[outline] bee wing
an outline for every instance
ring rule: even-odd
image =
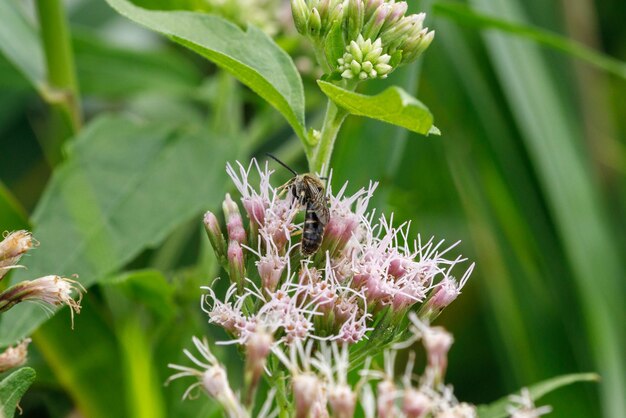
[[[325,226],[328,222],[330,217],[327,199],[323,185],[319,180],[313,177],[306,177],[305,182],[307,189],[307,197],[311,203],[311,207],[315,212],[320,222]]]

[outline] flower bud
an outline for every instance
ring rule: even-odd
[[[245,276],[245,268],[243,250],[239,242],[235,241],[230,241],[228,246],[227,255],[229,270],[229,275],[231,282],[236,283],[241,286],[243,286],[243,280]]]
[[[406,418],[423,418],[431,411],[433,404],[430,398],[420,391],[413,388],[409,388],[404,392],[402,410]]]
[[[390,4],[385,3],[378,7],[375,11],[371,16],[363,27],[362,34],[364,38],[374,39],[378,37],[379,33],[392,9]]]
[[[291,6],[292,14],[295,26],[297,30],[301,34],[306,34],[307,26],[307,22],[310,14],[307,6],[305,0],[291,0]]]
[[[423,13],[418,15],[411,15],[403,18],[398,22],[386,30],[382,29],[380,37],[383,44],[390,49],[392,44],[400,44],[404,38],[405,39],[413,33],[417,33],[422,30]]]
[[[396,413],[394,403],[396,393],[396,389],[394,383],[389,380],[384,380],[379,382],[377,386],[377,409],[379,418],[391,418],[396,416]]]
[[[293,391],[295,403],[296,415],[297,418],[307,418],[314,402],[320,397],[321,387],[321,383],[315,375],[310,373],[303,373],[293,376]]]
[[[418,57],[427,49],[434,39],[435,31],[428,32],[428,27],[421,30],[418,35],[415,35],[407,40],[405,44],[402,48],[403,52],[402,63],[408,63],[414,60]]]
[[[384,4],[384,0],[366,0],[365,11],[365,19],[368,20],[380,6]]]
[[[267,357],[270,353],[273,342],[273,338],[271,334],[257,328],[256,332],[253,332],[248,338],[246,342],[246,367],[245,376],[248,388],[256,388],[263,373]]]
[[[25,363],[27,359],[27,348],[32,339],[28,338],[21,341],[20,343],[13,347],[8,347],[5,351],[0,354],[0,373],[2,373],[13,368],[19,367]]]
[[[332,417],[343,418],[353,418],[356,405],[356,395],[348,385],[337,385],[337,386],[333,386],[329,389],[328,400],[332,413]]]
[[[212,247],[216,255],[219,260],[225,260],[227,247],[226,241],[220,227],[219,222],[215,215],[209,211],[205,213],[203,221],[209,239]]]
[[[355,39],[361,32],[364,22],[364,5],[362,0],[349,0],[348,4],[347,15],[347,39]]]
[[[442,382],[447,366],[447,358],[450,347],[454,341],[453,336],[442,327],[431,327],[423,335],[423,344],[427,352],[428,366],[433,373],[433,376],[440,382]]]
[[[338,68],[343,78],[364,80],[368,78],[386,78],[387,74],[392,71],[392,67],[388,65],[391,57],[387,54],[381,55],[383,50],[380,38],[373,42],[369,39],[365,40],[360,34],[355,41],[351,41],[345,50],[347,51],[342,58],[338,60]]]
[[[228,236],[230,241],[235,241],[241,244],[246,244],[246,233],[238,206],[231,198],[230,194],[226,194],[223,206],[224,215],[226,220]]]
[[[8,273],[9,269],[13,268],[19,261],[22,255],[32,248],[34,243],[31,234],[27,231],[21,230],[8,234],[0,243],[0,280]]]
[[[394,3],[389,5],[391,9],[388,15],[384,25],[382,29],[383,31],[391,27],[403,18],[408,8],[408,6],[405,1]]]
[[[322,24],[320,14],[317,8],[312,8],[311,12],[308,19],[307,26],[307,31],[310,36],[315,39],[321,35],[322,28]]]

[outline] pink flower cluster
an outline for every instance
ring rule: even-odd
[[[229,273],[232,284],[223,301],[209,288],[202,304],[211,322],[221,326],[233,335],[235,343],[245,344],[252,333],[261,332],[274,336],[277,343],[289,344],[309,338],[354,343],[366,338],[374,316],[388,309],[396,316],[402,316],[416,304],[422,304],[420,316],[430,320],[456,298],[472,271],[472,264],[459,282],[451,276],[452,267],[466,260],[461,257],[449,260],[444,257],[456,244],[446,248],[443,241],[435,242],[432,238],[424,243],[420,237],[410,242],[408,222],[394,228],[392,218],[376,217],[374,211],[368,212],[368,204],[377,185],[373,183],[350,196],[346,194],[347,182],[335,195],[329,185],[327,192],[331,220],[326,225],[320,250],[311,257],[302,257],[298,250],[299,244],[298,232],[302,230],[301,208],[291,195],[272,185],[272,172],[267,165],[262,169],[254,159],[248,167],[227,165],[227,170],[241,196],[241,202],[248,219],[245,223],[236,203],[227,194],[223,207],[226,220],[226,235],[224,235],[215,214],[205,214],[205,226],[216,253]],[[259,308],[251,312],[246,306],[254,306]]]

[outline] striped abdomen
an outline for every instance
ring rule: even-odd
[[[316,206],[314,202],[307,202],[306,207],[305,218],[302,236],[301,249],[302,255],[307,256],[314,254],[319,248],[322,242],[325,223],[321,222],[316,212]]]

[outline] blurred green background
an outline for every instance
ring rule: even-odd
[[[465,2],[412,1],[411,9],[428,11],[427,25],[437,31],[434,42],[421,60],[366,88],[372,94],[391,84],[400,84],[429,107],[443,136],[425,138],[379,122],[350,117],[341,132],[332,161],[334,188],[348,179],[354,190],[373,180],[381,182],[372,206],[395,213],[396,222],[411,220],[413,232],[454,241],[462,239],[460,250],[478,265],[462,296],[437,320],[454,334],[448,378],[460,400],[482,404],[559,374],[594,371],[602,375],[601,383],[568,386],[542,399],[559,417],[626,417],[624,271],[626,248],[626,11],[623,0],[469,0]],[[42,245],[24,262],[30,268],[12,280],[53,273],[78,275],[90,286],[82,312],[71,332],[67,311],[55,316],[36,331],[30,361],[39,378],[22,401],[25,417],[124,417],[209,416],[219,413],[208,399],[180,402],[185,382],[163,388],[169,362],[180,362],[192,335],[224,336],[208,326],[199,306],[200,286],[219,274],[201,229],[201,213],[217,209],[230,186],[223,171],[226,161],[244,161],[270,150],[301,171],[307,171],[299,142],[278,113],[208,61],[118,15],[103,0],[40,1],[39,11],[67,13],[76,80],[57,80],[78,94],[83,122],[66,110],[69,102],[43,86],[46,67],[39,31],[59,34],[59,28],[40,28],[34,2],[0,0],[0,230],[31,228]],[[295,57],[304,79],[309,124],[319,120],[325,100],[315,85],[306,46],[284,23],[289,20],[288,4],[270,0],[225,13],[200,0],[135,2],[153,9],[189,9],[225,14],[237,21],[267,22],[278,43]],[[0,319],[0,340],[5,346],[46,316],[31,307],[12,311]],[[612,73],[560,50],[570,40],[623,62],[611,61]],[[235,354],[223,355],[234,377],[241,366]]]

